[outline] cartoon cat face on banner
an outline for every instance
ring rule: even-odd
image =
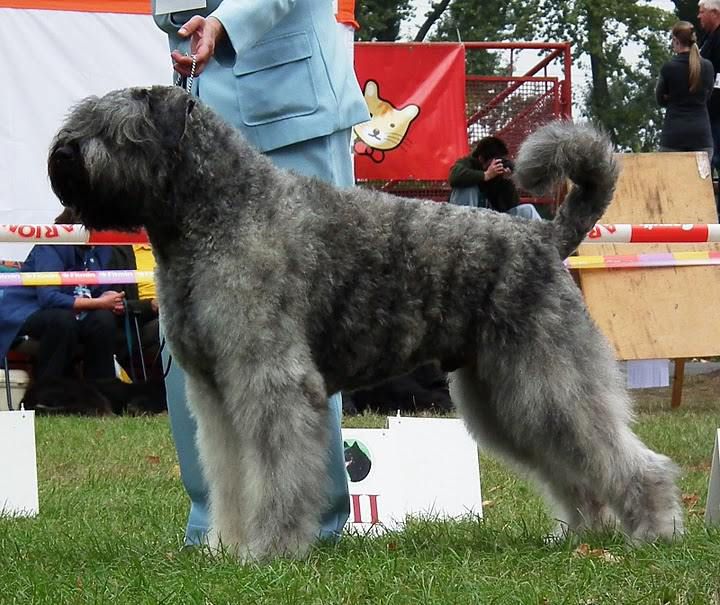
[[[391,102],[380,97],[378,83],[370,79],[366,84],[364,90],[364,95],[371,117],[369,121],[356,125],[353,130],[355,137],[354,152],[359,155],[367,155],[374,162],[379,163],[383,161],[386,153],[395,149],[402,144],[414,119],[419,115],[420,109],[417,105],[409,104],[402,108],[395,107]]]
[[[454,162],[468,153],[468,140],[465,110],[465,55],[463,45],[451,43],[435,44],[399,43],[356,43],[355,50],[356,75],[363,87],[364,95],[371,119],[354,127],[354,148],[356,176],[359,180],[412,180],[445,181]]]

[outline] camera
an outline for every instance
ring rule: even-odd
[[[514,169],[514,163],[511,159],[507,158],[499,158],[502,164],[503,168],[513,171]]]

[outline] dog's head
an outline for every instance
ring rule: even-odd
[[[49,152],[48,169],[52,188],[63,205],[76,209],[84,225],[91,228],[130,230],[146,226],[152,218],[161,215],[168,191],[168,181],[172,176],[182,155],[180,151],[196,101],[180,88],[155,86],[151,88],[133,88],[114,91],[100,98],[90,96],[74,108],[54,139]]]

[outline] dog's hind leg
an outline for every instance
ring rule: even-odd
[[[679,491],[676,485],[678,473],[674,464],[666,457],[650,450],[631,429],[632,415],[629,397],[614,357],[606,342],[594,331],[582,331],[582,322],[576,322],[578,333],[565,340],[556,340],[554,354],[535,350],[531,360],[526,357],[522,366],[529,379],[520,386],[520,396],[529,402],[525,416],[525,427],[534,429],[534,437],[526,436],[526,442],[534,443],[538,472],[555,497],[568,509],[575,507],[581,521],[571,520],[570,530],[606,529],[618,519],[622,530],[633,540],[671,539],[683,532],[683,518]]]
[[[451,395],[473,433],[481,444],[493,449],[540,480],[558,510],[559,532],[605,529],[614,523],[614,514],[619,517],[626,532],[636,538],[672,537],[682,526],[677,489],[674,484],[675,473],[669,460],[647,449],[629,428],[630,416],[626,395],[621,387],[613,359],[603,351],[603,343],[596,344],[600,350],[588,358],[588,367],[583,367],[576,351],[573,358],[563,356],[560,348],[542,353],[527,342],[507,356],[494,351],[494,360],[486,360],[486,366],[462,368],[451,377]]]
[[[614,470],[615,486],[610,495],[613,506],[622,524],[625,533],[636,541],[651,541],[657,539],[673,539],[684,533],[683,516],[679,490],[675,484],[680,471],[670,459],[647,448],[632,431],[627,428],[617,433],[617,444],[623,449],[625,457]]]
[[[510,404],[507,398],[510,394],[507,386],[499,388],[486,377],[480,377],[477,366],[470,366],[459,369],[449,376],[450,396],[462,416],[470,432],[483,450],[497,455],[517,470],[540,484],[555,510],[559,525],[555,533],[565,533],[569,527],[577,531],[589,524],[596,525],[606,507],[599,503],[584,489],[579,485],[565,482],[561,472],[554,475],[545,473],[531,443],[517,437],[517,427],[506,425],[514,423],[502,409]]]

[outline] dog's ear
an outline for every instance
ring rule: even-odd
[[[177,87],[154,87],[147,89],[148,95],[147,101],[154,124],[159,134],[162,144],[169,148],[178,148],[187,130],[189,116],[196,104],[196,99],[189,94]]]

